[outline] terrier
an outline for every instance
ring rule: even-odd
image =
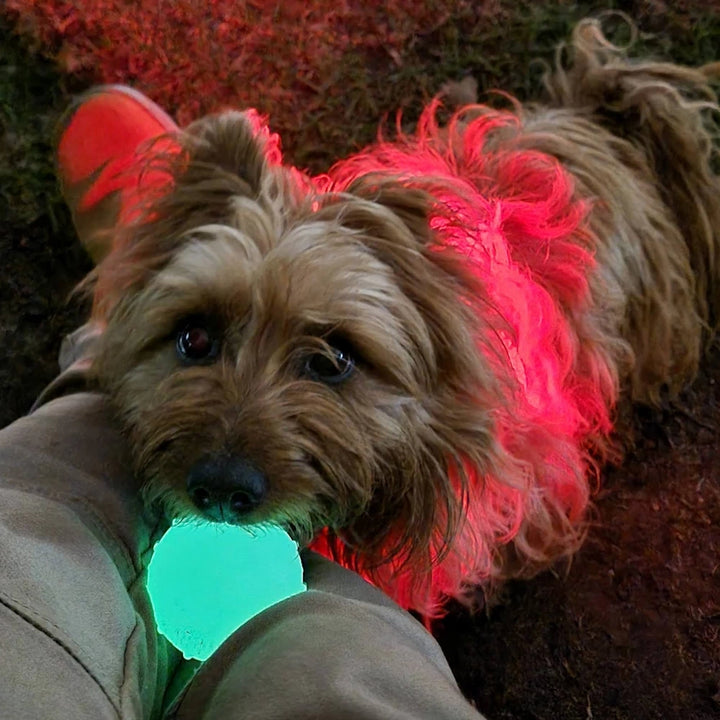
[[[415,134],[379,142],[314,178],[283,164],[278,141],[254,112],[229,112],[199,120],[174,137],[175,148],[160,159],[170,181],[135,220],[117,229],[112,250],[93,272],[95,318],[105,326],[91,370],[100,387],[110,395],[128,437],[147,501],[172,517],[245,524],[280,523],[298,542],[315,547],[362,573],[403,605],[432,618],[451,597],[473,604],[477,586],[493,587],[506,578],[529,576],[578,548],[586,531],[588,505],[599,467],[622,451],[616,425],[630,403],[657,403],[662,393],[675,393],[695,375],[704,347],[717,326],[720,307],[720,185],[713,169],[712,114],[719,109],[707,80],[717,68],[692,69],[661,62],[632,62],[605,38],[597,20],[581,21],[546,79],[547,102],[501,110],[474,104],[457,111],[441,128],[436,101],[424,111]]]

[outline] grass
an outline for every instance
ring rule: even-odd
[[[72,80],[63,77],[51,61],[30,52],[27,42],[15,36],[6,20],[0,20],[0,268],[0,426],[25,413],[41,389],[57,372],[57,356],[61,337],[79,323],[84,309],[66,303],[68,292],[90,267],[75,239],[69,213],[59,193],[52,162],[52,137],[59,114],[67,104]]]
[[[61,224],[67,224],[67,214],[56,186],[51,157],[51,140],[54,124],[58,115],[67,102],[68,96],[64,89],[64,81],[53,62],[29,53],[27,44],[11,33],[9,22],[0,20],[0,138],[0,207],[3,219],[14,225],[23,226],[42,221],[46,221],[50,229],[57,231]]]
[[[226,105],[253,106],[270,115],[274,129],[281,133],[292,161],[316,171],[372,139],[379,119],[402,109],[409,122],[416,118],[421,106],[448,80],[470,74],[478,78],[481,89],[501,88],[523,99],[537,94],[539,74],[535,58],[550,59],[557,43],[567,37],[573,24],[583,16],[618,7],[629,9],[643,30],[636,49],[693,64],[715,58],[720,21],[717,1],[675,2],[670,10],[662,0],[618,2],[491,0],[481,3],[458,0],[396,0],[381,4],[317,0],[313,3],[218,0],[214,2],[150,0],[130,3],[125,0],[7,0],[17,26],[36,46],[83,82],[127,82],[143,90],[183,122]]]

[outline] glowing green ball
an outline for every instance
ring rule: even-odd
[[[156,546],[148,572],[148,587],[160,632],[188,658],[206,659],[232,632],[249,619],[271,605],[306,589],[297,546],[280,528],[270,527],[246,529],[222,524],[201,525],[177,524],[171,527]]]

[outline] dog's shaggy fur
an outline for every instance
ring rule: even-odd
[[[283,165],[276,140],[253,113],[228,113],[195,122],[177,139],[179,150],[170,160],[172,183],[139,222],[118,231],[113,252],[95,271],[95,315],[107,325],[93,371],[113,399],[127,431],[149,503],[159,503],[170,517],[203,517],[187,488],[188,478],[203,461],[222,471],[224,458],[238,458],[261,479],[253,504],[228,520],[246,523],[278,521],[294,535],[363,572],[405,606],[436,615],[447,596],[471,601],[475,584],[533,573],[579,547],[597,466],[618,449],[611,432],[623,402],[656,403],[665,387],[674,393],[691,378],[720,314],[720,195],[708,116],[718,109],[707,79],[713,68],[695,70],[657,62],[631,62],[604,38],[597,20],[580,23],[546,83],[550,100],[542,105],[497,110],[477,105],[462,109],[440,129],[436,103],[427,108],[414,135],[383,141],[334,167],[327,176],[311,179]],[[191,331],[200,357],[182,357],[177,338]]]

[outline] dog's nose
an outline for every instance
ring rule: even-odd
[[[235,455],[205,455],[191,467],[186,480],[187,490],[193,502],[204,514],[217,521],[224,522],[234,522],[262,504],[267,494],[268,486],[265,475],[246,459]]]

